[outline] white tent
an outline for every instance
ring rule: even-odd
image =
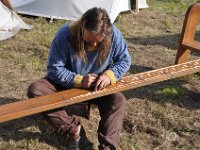
[[[0,1],[0,21],[1,19],[0,24],[0,41],[5,40],[15,35],[21,28],[26,29],[30,29],[33,27],[23,22],[23,21],[16,13],[10,10]]]
[[[52,19],[54,18],[59,19],[72,20],[72,21],[77,19],[88,9],[94,7],[101,7],[106,9],[112,22],[113,22],[121,11],[126,11],[131,9],[130,2],[130,0],[10,0],[10,1],[14,8],[20,12],[20,13],[25,14],[36,16],[38,16],[47,17]]]

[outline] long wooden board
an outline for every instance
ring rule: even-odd
[[[200,71],[200,59],[192,61],[191,61],[184,63],[163,68],[150,71],[132,75],[123,78],[117,83],[104,89],[105,90],[98,91],[96,92],[87,90],[79,89],[72,89],[60,92],[53,94],[25,100],[3,105],[0,106],[0,123],[14,119],[26,116],[53,109],[85,101],[95,98],[107,95],[114,93],[123,91],[143,86],[162,81],[194,73]]]

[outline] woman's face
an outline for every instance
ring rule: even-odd
[[[84,29],[83,37],[84,41],[85,42],[87,46],[91,46],[95,47],[96,46],[103,41],[104,37],[103,35],[98,35],[100,34],[93,32],[95,31],[89,31],[91,30]]]

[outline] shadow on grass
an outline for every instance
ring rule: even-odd
[[[131,65],[129,71],[130,74],[133,74],[145,72],[153,70],[153,68],[149,67],[142,66],[138,65]]]
[[[188,84],[188,83],[187,79],[181,78],[175,78],[177,79],[173,79],[160,82],[145,86],[133,89],[123,92],[126,95],[127,99],[137,98],[140,99],[147,99],[158,102],[159,103],[167,102],[176,105],[187,108],[188,109],[199,109],[200,107],[200,93],[196,90],[186,88],[182,85]],[[160,91],[161,91],[166,88],[170,88],[170,87],[174,88],[175,87],[179,88],[184,93],[181,95],[166,95],[161,92],[157,92]],[[130,69],[130,73],[133,74],[149,71],[154,69],[153,68],[135,65],[132,65]],[[196,73],[197,76],[199,76],[199,73]]]
[[[178,41],[180,37],[180,34],[167,34],[169,35],[156,36],[150,37],[138,36],[127,38],[125,39],[128,41],[136,45],[141,45],[146,46],[153,45],[151,46],[156,45],[160,45],[168,48],[173,50],[177,50],[178,46]]]
[[[3,142],[8,142],[11,140],[18,142],[18,141],[26,139],[26,140],[28,143],[32,140],[33,141],[39,140],[37,141],[43,141],[49,145],[50,145],[58,149],[62,149],[63,144],[64,145],[61,141],[62,140],[57,140],[58,136],[56,137],[48,134],[46,129],[47,127],[42,120],[41,116],[39,115],[33,115],[31,116],[25,117],[9,121],[5,122],[0,124],[0,138],[1,138]],[[39,132],[38,130],[32,132],[28,130],[28,128],[33,127],[33,129],[35,129],[34,125],[35,126],[39,128]],[[9,99],[9,102],[11,102],[11,99],[7,98],[2,98],[5,99]],[[13,99],[13,101],[16,101],[16,99]],[[2,100],[1,98],[0,101]]]
[[[182,84],[185,84],[185,81],[181,80],[171,80],[169,81],[165,81],[142,87],[134,89],[124,92],[125,96],[126,94],[127,99],[135,98],[142,99],[142,100],[146,99],[158,102],[159,103],[171,103],[178,106],[193,110],[195,109],[199,109],[200,107],[200,101],[199,96],[200,98],[200,93],[189,90],[183,87],[182,88]],[[155,92],[160,91],[167,87],[179,87],[183,92],[184,90],[184,95],[178,96],[168,95],[168,96],[161,93],[157,93]],[[178,82],[180,83],[177,83]]]
[[[172,50],[177,50],[178,48],[180,36],[180,34],[168,34],[166,35],[159,36],[147,37],[136,36],[134,37],[126,38],[126,40],[135,45],[149,46],[160,45]],[[197,31],[195,38],[195,40],[200,42],[200,31]],[[192,51],[191,52],[192,55],[200,56],[200,53],[199,53]]]

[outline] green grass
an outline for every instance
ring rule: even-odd
[[[166,18],[165,22],[166,30],[170,31],[173,30],[174,26],[174,25],[171,19],[170,18]]]
[[[5,60],[12,62],[16,65],[18,65],[22,68],[28,69],[33,69],[40,70],[47,67],[45,67],[49,48],[55,34],[59,27],[63,25],[66,21],[62,20],[54,20],[52,24],[49,24],[45,18],[38,17],[38,18],[31,19],[27,18],[22,18],[27,22],[31,21],[29,24],[33,25],[33,28],[30,30],[22,30],[16,35],[10,39],[5,41],[2,41],[0,47],[4,50],[2,51],[1,52],[0,59]]]
[[[30,31],[30,35],[27,35],[27,38],[30,38],[31,36],[32,40],[38,39],[37,40],[38,44],[46,47],[49,47],[52,40],[55,34],[59,27],[63,25],[66,21],[62,20],[54,20],[52,24],[49,24],[45,18],[42,18],[40,17],[36,19],[35,20],[33,24],[33,29],[31,33]]]
[[[183,95],[184,95],[184,90],[182,88],[176,87],[166,87],[168,88],[164,88],[161,92],[163,94],[167,96],[175,96],[179,97]]]
[[[47,53],[45,54],[41,52],[41,53],[39,52],[35,54],[36,53],[31,53],[29,52],[25,53],[15,52],[12,50],[8,50],[10,51],[5,51],[1,53],[0,57],[0,61],[2,62],[9,61],[11,65],[12,64],[18,66],[20,66],[22,70],[23,68],[25,69],[42,70],[45,68],[47,59]]]
[[[150,6],[149,9],[153,9],[158,11],[161,12],[177,14],[177,15],[180,14],[185,13],[186,9],[187,11],[188,6],[196,2],[196,0],[147,0],[148,5]]]
[[[15,63],[16,65],[20,65],[22,68],[29,69],[41,69],[45,67],[43,66],[47,64],[45,63],[39,58],[35,56],[21,56],[23,57],[18,57],[15,59]]]

